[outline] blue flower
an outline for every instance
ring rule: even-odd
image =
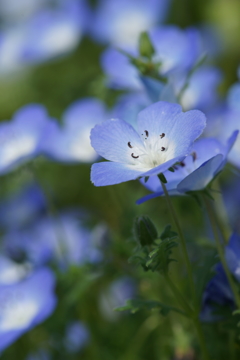
[[[92,22],[91,31],[93,36],[97,41],[110,43],[115,46],[128,46],[137,45],[138,37],[141,32],[148,30],[164,19],[165,15],[170,3],[168,0],[102,0],[98,2]]]
[[[219,262],[215,267],[215,275],[209,282],[206,286],[203,294],[202,303],[202,310],[200,315],[201,321],[217,321],[222,319],[221,311],[221,307],[225,306],[233,310],[235,306],[234,301],[234,297],[226,276],[222,266]],[[240,237],[234,232],[230,238],[228,245],[225,248],[225,256],[227,263],[228,268],[237,281],[240,282]]]
[[[43,4],[33,11],[24,21],[15,23],[15,26],[8,24],[0,34],[0,73],[4,75],[13,71],[19,70],[27,65],[44,61],[64,54],[76,48],[89,21],[89,10],[85,0],[70,0],[66,1],[59,1],[56,7],[51,7],[50,4],[43,6]],[[21,8],[21,16],[24,12]]]
[[[235,131],[229,139],[227,143],[223,145],[217,140],[213,138],[203,138],[195,142],[195,143],[192,149],[192,153],[187,157],[181,163],[174,167],[175,172],[169,172],[164,173],[167,180],[166,186],[170,195],[182,195],[189,191],[197,191],[205,189],[206,187],[223,168],[227,160],[227,156],[233,145],[238,135],[238,131]],[[164,194],[161,184],[158,177],[151,177],[146,184],[142,181],[143,185],[153,192],[153,194],[148,195],[138,200],[137,203],[140,204],[146,201]]]
[[[66,348],[69,353],[77,353],[87,345],[90,339],[90,334],[88,329],[84,323],[78,321],[74,321],[74,322],[69,323],[66,329],[65,339],[64,343]]]
[[[34,273],[29,277],[22,281],[11,285],[0,285],[0,350],[1,352],[10,345],[23,334],[42,322],[51,315],[56,305],[56,298],[54,293],[55,283],[55,278],[52,272],[47,268],[42,268]]]
[[[91,133],[91,144],[98,154],[111,162],[105,162],[97,163],[92,166],[91,177],[92,182],[97,186],[111,185],[116,184],[141,177],[146,177],[156,175],[165,171],[179,161],[182,161],[191,151],[192,144],[196,138],[200,136],[205,126],[205,117],[203,113],[197,110],[193,110],[185,113],[182,112],[181,105],[164,102],[159,102],[151,105],[139,113],[137,121],[138,127],[138,132],[131,125],[120,119],[112,119],[95,126]]]
[[[21,228],[27,225],[37,219],[42,213],[46,211],[46,203],[42,190],[35,184],[26,187],[19,192],[15,193],[9,198],[1,201],[0,206],[0,227],[7,228],[5,229]]]
[[[84,0],[77,1],[75,0],[62,1],[55,9],[46,9],[39,12],[31,19],[27,25],[27,37],[26,37],[22,52],[22,62],[30,63],[35,62],[40,62],[63,54],[73,50],[78,44],[82,36],[83,31],[87,24],[89,15],[86,3]]]
[[[11,122],[0,122],[0,141],[1,145],[0,150],[0,174],[4,174],[14,169],[23,163],[34,158],[42,153],[42,149],[40,147],[41,140],[46,137],[52,124],[44,107],[36,104],[32,104],[24,107],[17,111]]]
[[[149,35],[155,50],[153,61],[160,64],[159,69],[159,74],[166,77],[171,76],[180,72],[184,73],[190,69],[202,55],[202,49],[197,46],[199,40],[195,29],[189,29],[183,30],[175,26],[163,26],[149,31]],[[101,60],[102,67],[108,78],[109,86],[133,90],[142,90],[143,88],[137,69],[132,65],[127,57],[113,48],[108,48],[103,54]],[[138,56],[137,46],[132,46],[126,50],[133,56]]]
[[[87,98],[74,103],[67,109],[63,115],[63,127],[59,127],[57,123],[52,128],[47,139],[43,139],[42,146],[45,154],[54,160],[62,162],[68,162],[72,163],[77,162],[92,162],[96,160],[98,156],[91,146],[89,137],[91,128],[98,123],[103,121],[107,116],[107,112],[102,102],[94,98]]]
[[[222,265],[219,262],[215,267],[215,274],[213,278],[209,281],[205,288],[202,299],[202,304],[200,316],[201,321],[208,322],[219,321],[224,317],[221,313],[221,308],[224,307],[230,308],[230,310],[234,310],[234,297],[230,287]]]
[[[10,285],[18,282],[24,278],[28,275],[30,271],[30,267],[29,264],[24,264],[17,263],[13,261],[9,258],[5,256],[1,255],[0,256],[0,286],[5,285]]]
[[[100,308],[103,315],[106,319],[116,321],[119,317],[119,313],[114,312],[114,309],[121,306],[124,306],[126,301],[136,296],[137,290],[136,283],[132,278],[128,277],[122,277],[115,280],[101,293],[99,301],[100,303]]]
[[[42,217],[25,229],[19,230],[12,230],[5,234],[4,239],[4,247],[8,254],[13,258],[25,258],[34,266],[40,266],[52,260],[61,266],[73,264],[79,266],[88,263],[99,263],[102,259],[102,254],[99,248],[97,242],[102,240],[79,223],[79,213],[70,212],[61,214],[56,218]]]

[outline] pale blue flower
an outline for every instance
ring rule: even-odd
[[[0,285],[0,351],[2,351],[10,345],[23,334],[42,322],[51,315],[56,305],[56,297],[54,293],[55,283],[55,277],[51,270],[47,268],[42,268],[31,275],[27,278],[17,283],[10,285]]]
[[[191,151],[191,147],[194,141],[202,132],[205,126],[205,117],[202,112],[195,110],[183,113],[180,105],[163,102],[159,102],[151,105],[139,113],[137,121],[138,132],[131,125],[120,119],[114,119],[108,120],[97,126],[91,131],[91,143],[98,154],[110,161],[106,162],[97,163],[92,166],[91,177],[92,182],[97,186],[111,185],[116,184],[141,177],[146,177],[156,175],[165,171],[179,161],[182,161]]]

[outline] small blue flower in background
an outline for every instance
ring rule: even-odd
[[[221,72],[218,68],[211,66],[201,66],[199,69],[195,70],[190,79],[187,86],[182,95],[180,102],[184,109],[187,110],[195,108],[199,109],[203,111],[207,111],[217,104],[219,97],[217,92],[217,88],[220,84],[222,80],[222,76]],[[181,76],[178,83],[177,79],[173,85],[175,88],[175,94],[177,95],[187,79]]]
[[[200,316],[201,321],[205,322],[220,321],[223,317],[221,314],[221,307],[226,307],[233,311],[234,309],[234,297],[231,290],[226,276],[223,267],[219,262],[215,268],[215,274],[213,278],[209,281],[205,288],[203,295],[202,302],[202,306]]]
[[[0,351],[2,351],[14,342],[23,334],[42,322],[51,315],[55,308],[57,299],[54,293],[55,283],[55,277],[51,270],[47,268],[42,268],[35,272],[26,279],[11,285],[0,285]]]
[[[100,309],[104,317],[108,320],[113,321],[118,319],[120,315],[113,310],[116,308],[125,305],[126,301],[136,296],[137,290],[135,281],[129,277],[122,277],[112,282],[107,289],[104,290],[100,296],[99,303]]]
[[[164,174],[167,180],[166,186],[170,195],[182,195],[189,191],[197,191],[205,189],[206,187],[223,168],[227,160],[227,156],[238,136],[238,131],[235,131],[224,146],[217,139],[211,138],[203,138],[195,142],[192,149],[192,153],[176,166],[174,167],[175,171],[173,172],[168,171]],[[151,177],[147,182],[141,181],[144,186],[153,192],[153,194],[148,195],[138,200],[137,205],[156,197],[164,195],[162,187],[158,177]]]
[[[18,282],[26,277],[30,272],[31,268],[30,264],[25,263],[21,264],[17,263],[13,261],[7,257],[0,255],[0,286],[3,285],[10,285]]]
[[[222,317],[219,313],[220,307],[223,306],[228,307],[231,311],[234,310],[234,297],[230,287],[226,276],[222,266],[219,262],[215,267],[215,275],[209,282],[206,286],[205,290],[203,294],[202,305],[202,310],[200,315],[201,321],[217,321],[222,319]],[[240,236],[235,233],[234,232],[230,238],[229,242],[225,248],[225,256],[229,270],[238,282],[240,282]]]
[[[0,32],[0,75],[6,75],[11,72],[25,68],[27,65],[37,63],[51,59],[69,52],[76,48],[84,32],[89,21],[89,9],[85,0],[59,0],[53,9],[48,1],[41,4],[32,11],[27,18],[20,21],[7,24]],[[21,6],[18,10],[23,13]]]
[[[53,126],[47,139],[43,139],[42,146],[46,155],[54,160],[62,162],[92,162],[96,160],[98,156],[91,146],[89,137],[91,128],[95,125],[105,120],[108,116],[107,112],[102,102],[94,98],[86,98],[74,103],[67,109],[63,115],[63,126],[61,127],[56,123],[54,128]]]
[[[35,353],[32,353],[28,356],[27,356],[26,360],[51,360],[51,358],[50,354],[46,351],[42,349]]]
[[[205,126],[205,117],[202,112],[195,110],[183,113],[180,105],[163,102],[159,102],[151,105],[139,113],[137,121],[138,132],[131,125],[120,119],[112,119],[106,121],[92,129],[91,134],[91,144],[98,154],[111,161],[107,162],[96,163],[92,166],[91,177],[91,181],[97,186],[111,185],[143,177],[157,175],[167,170],[177,162],[183,160],[191,151],[191,147],[196,138],[200,136]]]
[[[25,162],[30,160],[41,154],[40,143],[42,139],[46,137],[53,123],[52,122],[43,106],[34,104],[23,107],[15,113],[13,119],[8,122],[1,122],[0,125],[0,174],[4,174],[9,172]]]
[[[84,323],[77,321],[75,321],[67,325],[64,344],[66,349],[69,353],[76,353],[80,351],[86,346],[87,346],[90,340],[90,335],[89,331]]]
[[[112,110],[111,117],[114,118],[119,118],[127,122],[133,126],[134,128],[136,125],[137,117],[138,113],[149,105],[151,104],[151,103],[148,97],[143,93],[129,93],[119,97],[113,109]]]
[[[225,101],[208,114],[208,125],[206,129],[206,133],[212,135],[216,137],[221,141],[225,141],[230,136],[232,132],[236,130],[240,130],[240,108],[239,104],[240,100],[240,81],[230,87]],[[240,138],[239,136],[228,156],[228,161],[237,167],[240,167],[240,159],[239,155],[240,151]]]
[[[232,175],[230,179],[228,177],[228,182],[222,186],[222,192],[224,203],[226,209],[226,213],[229,224],[230,223],[231,228],[232,230],[240,233],[240,215],[239,211],[240,201],[240,190],[239,186],[240,178],[240,174],[236,175]]]
[[[22,56],[22,61],[27,63],[40,62],[63,54],[71,51],[76,48],[83,34],[83,32],[88,22],[88,11],[86,3],[84,0],[76,1],[78,0],[61,0],[57,9],[47,9],[38,13],[29,21],[26,40],[24,44]]]
[[[195,46],[196,36],[189,36],[196,31],[192,29],[183,30],[175,26],[168,25],[153,29],[149,31],[149,35],[155,50],[155,54],[153,58],[154,62],[158,62],[161,63],[159,70],[159,73],[163,76],[168,76],[179,72],[183,72],[191,68],[200,57],[202,55],[199,48]],[[102,67],[108,78],[109,84],[111,86],[134,90],[140,90],[144,88],[140,80],[138,71],[130,62],[128,58],[113,48],[108,48],[103,54],[101,60]],[[133,56],[138,56],[137,45],[128,49],[128,52]]]
[[[171,1],[167,0],[99,0],[94,13],[91,29],[91,33],[95,40],[105,43],[109,43],[115,46],[128,47],[137,45],[138,37],[141,32],[148,30],[164,20]]]
[[[27,185],[27,186],[16,193],[12,194],[11,197],[1,201],[0,206],[0,228],[9,229],[18,228],[22,228],[28,225],[34,221],[46,212],[46,203],[44,195],[40,188],[36,184]]]
[[[34,266],[40,266],[50,261],[57,262],[58,265],[63,266],[74,264],[79,266],[88,263],[97,263],[101,261],[103,256],[98,245],[98,235],[102,238],[104,234],[98,228],[98,234],[92,233],[81,224],[79,214],[72,212],[61,214],[55,218],[44,217],[40,218],[34,223],[25,229],[19,230],[13,230],[6,233],[3,240],[3,246],[8,255],[13,258],[25,258]]]

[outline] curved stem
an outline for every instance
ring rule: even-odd
[[[164,273],[164,277],[168,284],[172,292],[178,301],[181,307],[183,308],[187,315],[189,315],[191,318],[193,314],[194,316],[194,312],[185,299],[179,290],[175,285],[167,273]]]
[[[197,334],[199,341],[202,353],[205,360],[210,360],[210,356],[209,356],[207,348],[205,342],[205,340],[201,325],[199,320],[197,316],[196,318],[193,319],[193,323],[194,323]]]
[[[225,258],[224,249],[221,242],[219,235],[216,216],[212,205],[210,201],[207,196],[203,194],[203,197],[206,208],[211,224],[217,248],[221,262],[228,280],[230,286],[233,293],[236,304],[239,309],[240,309],[240,300],[237,288],[230,272],[228,268],[227,263]]]
[[[181,244],[186,265],[188,273],[189,281],[194,302],[196,308],[198,308],[198,306],[194,282],[192,269],[187,250],[186,243],[177,215],[172,204],[171,199],[169,195],[166,187],[164,183],[161,180],[161,183],[166,199],[168,207],[176,226]]]

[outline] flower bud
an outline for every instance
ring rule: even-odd
[[[151,59],[155,52],[154,48],[149,37],[148,33],[147,32],[143,32],[140,34],[139,43],[139,52],[141,56],[146,57],[150,59]]]
[[[154,224],[152,222],[149,217],[145,216],[140,216],[135,219],[133,229],[135,238],[139,243],[142,246],[150,245],[153,244],[154,240],[157,239],[158,235],[157,231]]]

